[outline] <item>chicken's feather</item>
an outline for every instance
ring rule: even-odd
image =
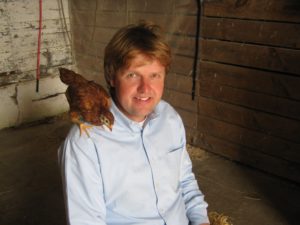
[[[62,82],[69,86],[66,91],[66,95],[70,108],[70,116],[72,121],[85,121],[94,125],[103,125],[103,116],[109,123],[110,129],[114,122],[113,116],[109,110],[111,104],[111,100],[109,95],[107,91],[100,85],[92,81],[88,81],[82,76],[70,70],[64,68],[60,68],[60,78]]]

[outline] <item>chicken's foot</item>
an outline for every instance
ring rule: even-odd
[[[84,131],[90,139],[90,136],[88,132],[88,129],[92,128],[94,126],[86,124],[78,119],[72,119],[72,122],[78,124],[80,131],[80,137]]]

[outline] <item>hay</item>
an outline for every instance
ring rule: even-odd
[[[216,212],[211,212],[207,215],[209,216],[210,224],[211,225],[234,225],[229,221],[229,217],[222,214],[220,214]]]

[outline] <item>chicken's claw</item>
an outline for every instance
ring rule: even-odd
[[[87,130],[93,127],[93,125],[89,125],[84,123],[82,120],[81,116],[77,116],[79,115],[75,112],[71,112],[71,121],[79,126],[80,132],[80,136],[82,136],[82,133],[85,132],[90,139],[90,136]]]
[[[92,125],[88,125],[84,123],[79,123],[80,133],[80,137],[84,131],[90,139],[90,136],[88,132],[88,128],[89,129],[93,127]]]

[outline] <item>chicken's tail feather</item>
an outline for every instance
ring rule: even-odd
[[[68,85],[72,85],[76,84],[76,85],[88,82],[85,78],[71,70],[69,70],[65,68],[59,68],[60,76],[61,81],[64,83]]]

